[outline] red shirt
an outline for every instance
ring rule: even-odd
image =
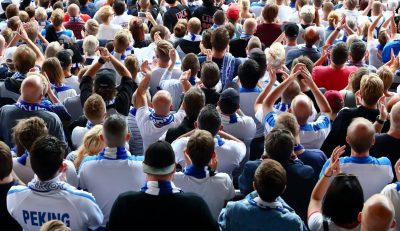
[[[255,34],[254,35],[258,37],[263,44],[267,47],[269,47],[281,34],[282,33],[281,26],[280,24],[274,24],[276,23],[270,24],[268,24],[264,23],[257,26],[257,29]]]
[[[88,20],[92,18],[88,15],[86,14],[80,14],[79,17],[81,17],[84,22],[88,21]],[[64,22],[68,22],[70,17],[68,13],[69,12],[65,13],[64,18]]]
[[[338,91],[343,89],[347,86],[348,82],[349,75],[354,72],[357,71],[358,68],[354,66],[345,66],[341,68],[337,69],[332,67],[333,66],[316,66],[313,70],[312,77],[317,86],[326,88],[326,90],[336,90]]]

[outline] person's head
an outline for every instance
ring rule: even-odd
[[[314,26],[310,26],[305,29],[305,31],[303,35],[304,40],[307,45],[314,45],[316,42],[320,40],[320,37],[317,28]]]
[[[299,57],[294,59],[292,62],[292,69],[299,63],[305,64],[305,66],[310,73],[312,73],[314,67],[314,63],[306,56],[299,56]],[[300,80],[299,82],[300,86],[302,83]],[[301,79],[301,74],[299,76]]]
[[[340,43],[335,44],[332,49],[331,52],[331,59],[332,63],[338,66],[340,66],[346,63],[349,53],[346,43],[342,42],[338,42]]]
[[[199,34],[200,33],[202,29],[201,25],[201,21],[198,18],[195,17],[191,18],[188,22],[188,31],[195,34]]]
[[[344,100],[342,94],[339,93],[341,92],[334,90],[329,90],[325,92],[324,95],[328,102],[331,108],[333,113],[337,114],[344,106]]]
[[[378,69],[377,74],[379,77],[383,82],[384,87],[384,91],[388,91],[392,84],[394,80],[394,75],[390,68],[388,66],[384,65]]]
[[[354,10],[356,8],[357,4],[357,0],[345,0],[344,3],[346,6],[348,10]]]
[[[84,135],[82,145],[77,149],[76,153],[76,157],[74,161],[74,166],[75,164],[76,169],[79,169],[83,159],[87,156],[90,156],[97,155],[105,146],[104,142],[100,139],[100,135],[102,134],[103,130],[103,126],[101,125],[95,125]]]
[[[358,62],[362,61],[365,55],[366,50],[366,46],[363,41],[358,39],[358,40],[353,41],[350,45],[350,55],[352,59],[353,62]]]
[[[216,157],[215,148],[215,143],[214,138],[211,134],[210,132],[203,130],[196,130],[190,137],[186,146],[185,153],[188,154],[191,160],[193,165],[197,167],[204,167],[208,165],[211,159]]]
[[[126,67],[129,71],[130,72],[132,77],[135,78],[136,78],[138,71],[139,73],[140,68],[139,64],[139,60],[138,60],[136,55],[132,54],[130,55],[129,55],[125,58],[124,63]]]
[[[4,38],[6,43],[9,44],[14,36],[14,34],[12,30],[9,28],[8,27],[4,28],[1,32],[1,34]]]
[[[218,10],[214,13],[213,18],[213,22],[217,25],[219,26],[224,24],[226,20],[226,18],[225,14],[222,10]]]
[[[167,5],[168,4],[171,4],[172,5],[176,3],[176,0],[166,0]]]
[[[306,5],[302,7],[300,11],[300,16],[304,24],[308,25],[312,23],[315,18],[315,8],[313,6],[309,5]]]
[[[69,16],[74,17],[75,17],[79,16],[80,12],[79,6],[75,4],[70,4],[67,9],[67,11],[69,15]]]
[[[126,9],[125,2],[121,0],[117,0],[116,2],[115,0],[113,6],[112,6],[116,16],[122,15],[125,11]]]
[[[64,20],[64,11],[60,9],[57,9],[53,11],[51,15],[51,20],[54,26],[58,28],[59,27],[61,27]]]
[[[220,78],[220,71],[218,65],[212,61],[205,61],[202,65],[200,76],[200,78],[203,84],[206,88],[211,88],[215,87],[218,83]]]
[[[19,17],[18,16],[14,16],[14,17],[9,18],[7,22],[7,27],[11,29],[13,31],[17,31],[18,28],[21,23],[22,23]]]
[[[58,41],[54,41],[50,43],[49,43],[45,51],[45,58],[56,57],[58,52],[62,50],[63,50],[63,48]]]
[[[103,127],[103,132],[100,136],[100,139],[105,143],[107,147],[123,147],[127,141],[129,141],[130,137],[130,133],[128,132],[128,128],[126,120],[124,117],[118,114],[113,114],[106,118],[104,122]]]
[[[284,64],[285,60],[285,51],[284,47],[281,43],[275,42],[270,47],[265,50],[266,57],[267,59],[267,63],[276,69],[280,69]]]
[[[212,31],[211,37],[211,41],[212,49],[216,51],[221,52],[225,51],[229,43],[230,39],[228,31],[223,27],[220,27]]]
[[[65,225],[62,221],[56,220],[52,220],[43,224],[41,228],[40,227],[40,231],[71,231],[71,229]]]
[[[296,40],[299,33],[299,28],[297,24],[295,23],[291,23],[289,22],[283,26],[283,30],[285,34],[286,39],[288,39],[290,41],[294,41]]]
[[[329,24],[329,26],[333,26],[340,22],[341,19],[341,15],[339,11],[331,11],[328,16],[327,19],[327,20]]]
[[[90,19],[85,23],[84,30],[86,35],[91,35],[96,36],[98,32],[99,28],[99,24],[96,20],[92,19]]]
[[[35,11],[35,16],[36,20],[42,22],[46,20],[47,20],[48,16],[45,9],[42,7],[38,7]]]
[[[44,79],[44,78],[41,74],[37,73],[28,73],[27,77],[22,81],[21,88],[21,99],[26,102],[31,103],[36,103],[41,102],[41,100],[44,95],[47,91],[47,84]]]
[[[368,120],[364,118],[359,117],[354,119],[353,120],[347,129],[346,141],[354,152],[357,154],[361,154],[368,153],[370,147],[374,144],[375,140],[374,136],[375,134],[375,130],[373,124]]]
[[[195,121],[197,118],[201,109],[204,107],[205,103],[205,96],[203,92],[200,88],[194,87],[192,87],[185,93],[183,98],[184,110],[185,108],[186,115],[191,121]]]
[[[297,122],[296,117],[291,113],[287,112],[283,112],[276,117],[275,124],[274,128],[287,130],[295,137],[299,136],[300,127],[298,123]]]
[[[249,60],[253,60],[258,64],[259,78],[263,77],[266,71],[267,67],[267,60],[265,52],[261,49],[257,47],[249,50],[248,55]]]
[[[35,42],[36,38],[37,38],[38,24],[36,22],[30,21],[26,23],[25,24],[25,29],[29,39],[33,42]]]
[[[323,5],[322,10],[324,19],[326,19],[330,13],[334,8],[334,6],[332,2],[324,2]]]
[[[360,87],[360,93],[362,101],[362,102],[368,106],[372,106],[371,107],[376,105],[380,97],[383,95],[384,91],[384,85],[382,80],[375,74],[369,74],[371,75],[364,76],[362,77]]]
[[[4,143],[5,142],[0,141],[0,181],[3,180],[11,174],[13,167],[13,162],[10,148]]]
[[[157,115],[168,115],[168,114],[172,108],[172,99],[171,94],[167,91],[163,90],[159,90],[153,97],[151,105],[152,105]]]
[[[221,119],[220,115],[214,105],[209,104],[204,107],[201,110],[198,116],[196,124],[197,128],[208,131],[213,135],[211,136],[216,136],[218,132],[221,128]]]
[[[344,173],[342,173],[337,176],[335,176],[328,188],[324,198],[322,202],[322,214],[326,217],[331,219],[333,223],[340,224],[352,224],[357,223],[357,219],[358,213],[362,210],[363,206],[364,199],[363,190],[356,176],[352,175],[348,175]]]
[[[178,22],[174,27],[173,29],[173,33],[176,38],[180,38],[184,37],[187,31],[187,26],[186,28],[185,24],[181,23]]]
[[[129,31],[130,31],[135,42],[140,42],[144,41],[144,36],[145,36],[143,20],[141,18],[137,17],[134,17],[130,20],[129,25]]]
[[[390,40],[389,36],[387,32],[383,30],[381,30],[380,32],[379,30],[378,37],[378,41],[381,46],[384,47],[389,40]]]
[[[175,167],[175,156],[174,151],[172,147],[168,142],[164,141],[157,141],[150,145],[147,149],[145,153],[145,157],[142,165],[144,173],[151,177],[165,180],[171,180],[172,176],[175,172],[176,168]]]
[[[373,16],[377,16],[383,11],[383,7],[382,3],[378,1],[374,1],[372,5],[371,12]]]
[[[191,76],[196,76],[200,69],[200,65],[199,61],[197,57],[198,56],[193,53],[189,53],[185,55],[182,61],[182,66],[181,64],[182,71],[192,70],[191,71]]]
[[[259,66],[257,62],[251,59],[249,59],[239,66],[238,72],[238,76],[240,80],[240,82],[243,88],[251,89],[255,88],[260,78],[260,74]]]
[[[73,51],[69,49],[62,49],[57,53],[57,57],[60,62],[62,69],[66,71],[71,69],[72,65],[72,63]]]
[[[108,101],[113,100],[117,93],[116,86],[116,73],[114,69],[104,68],[97,71],[96,76],[94,80],[94,93],[96,93],[100,95],[104,100],[104,101]]]
[[[92,56],[95,55],[96,52],[99,45],[99,41],[98,41],[97,37],[96,37],[92,35],[88,35],[90,36],[86,36],[83,41],[83,49],[84,53],[88,56]]]
[[[295,116],[297,120],[300,125],[306,124],[308,119],[312,114],[312,108],[313,104],[311,100],[308,96],[301,94],[293,98],[291,105],[290,110]]]
[[[265,138],[265,154],[271,159],[278,161],[282,166],[286,166],[288,162],[293,151],[294,142],[294,138],[290,131],[283,129],[273,129]]]
[[[246,12],[249,11],[250,7],[250,1],[248,0],[243,0],[242,2],[241,0],[241,4],[240,7],[242,11],[242,12]]]
[[[63,162],[65,154],[63,143],[55,137],[49,135],[45,135],[40,137],[35,140],[31,147],[29,151],[29,156],[32,169],[40,181],[46,181],[50,180],[56,176],[60,172],[65,168]]]
[[[248,18],[246,19],[245,20],[245,21],[243,25],[243,29],[244,33],[248,34],[249,35],[253,35],[256,31],[257,25],[257,21],[253,18]],[[245,0],[247,1],[249,0]]]
[[[212,47],[211,42],[211,38],[212,30],[210,29],[206,30],[202,33],[202,38],[201,43],[205,49],[211,49]]]
[[[35,66],[36,59],[36,55],[34,51],[29,47],[26,45],[19,45],[13,52],[11,60],[13,60],[14,66],[16,70],[22,73],[26,73],[30,71],[29,70]]]
[[[159,34],[161,38],[161,39],[165,39],[165,38],[168,34],[168,32],[166,28],[164,26],[160,25],[155,25],[157,26],[153,26],[150,32],[150,35],[151,41],[154,41],[154,34],[157,32],[159,32]]]
[[[218,105],[222,113],[226,115],[231,115],[235,113],[239,109],[240,105],[240,96],[238,91],[232,88],[226,88],[220,95],[220,99],[219,97]]]
[[[168,63],[170,61],[169,52],[174,47],[170,43],[164,40],[161,40],[161,41],[157,43],[156,50],[155,52],[158,59],[160,61],[164,63]]]
[[[280,163],[272,159],[264,159],[261,163],[257,168],[254,175],[254,180],[253,184],[254,188],[257,192],[259,197],[264,201],[269,202],[274,202],[284,191],[286,187],[287,181],[287,176],[286,171]]]
[[[64,7],[63,2],[61,1],[57,1],[53,4],[52,5],[53,10],[58,9],[62,9],[63,11]],[[39,4],[40,6],[45,8],[47,9],[48,5],[49,7],[50,1],[48,0],[43,0],[39,0]],[[41,1],[44,3],[42,4],[40,4]]]
[[[102,6],[99,10],[98,12],[100,20],[104,23],[110,23],[111,20],[113,16],[114,11],[113,10],[111,6],[107,6],[106,4],[106,6]]]
[[[19,9],[17,5],[15,4],[11,4],[7,6],[5,10],[5,15],[7,19],[9,19],[15,16],[18,16],[19,13]]]
[[[45,121],[41,118],[37,117],[31,117],[27,119],[23,119],[19,120],[13,129],[13,133],[12,136],[17,149],[17,153],[21,154],[26,150],[30,150],[30,149],[32,145],[35,140],[35,138],[43,136],[48,134],[48,129],[47,129]]]
[[[375,194],[368,199],[365,203],[363,208],[359,215],[359,221],[361,221],[361,231],[387,231],[396,226],[395,214],[395,210],[393,205],[391,201],[385,196],[381,194]]]
[[[30,21],[30,18],[27,12],[25,11],[20,11],[18,15],[19,18],[21,22],[26,23]]]
[[[60,62],[57,58],[53,57],[47,59],[43,62],[42,69],[45,72],[49,79],[51,83],[52,83],[58,86],[59,85],[61,85],[64,81],[64,76],[63,69],[61,66]]]
[[[115,34],[113,43],[114,49],[115,52],[122,53],[128,48],[133,39],[128,30],[120,30]]]
[[[235,28],[234,24],[233,24],[230,22],[229,22],[222,26],[224,28],[228,31],[229,37],[230,40],[234,38],[232,37],[234,37],[236,28]]]
[[[265,22],[268,23],[273,23],[275,22],[277,17],[278,17],[278,13],[279,9],[277,5],[274,3],[269,3],[265,5],[262,11],[262,16]]]
[[[355,72],[351,74],[350,73],[349,79],[349,83],[350,87],[353,93],[357,93],[356,92],[361,89],[360,88],[361,80],[364,75],[368,75],[370,73],[367,67],[361,67]]]
[[[299,83],[296,81],[291,82],[288,86],[282,93],[281,101],[284,103],[288,104],[292,104],[293,99],[301,93],[301,89]]]
[[[103,99],[100,95],[94,93],[86,100],[83,107],[83,111],[85,116],[91,123],[95,124],[99,124],[103,122],[106,115],[106,107],[105,103]]]
[[[228,8],[227,12],[226,13],[228,21],[234,24],[239,20],[240,16],[240,10],[238,6],[236,5],[238,4],[231,4]]]
[[[138,3],[139,6],[141,10],[145,10],[149,8],[151,5],[151,4],[150,0],[139,0]]]

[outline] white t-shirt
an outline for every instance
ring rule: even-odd
[[[377,68],[381,67],[383,65],[382,58],[381,60],[378,56],[378,50],[377,45],[378,47],[379,43],[377,39],[375,39],[371,42],[368,42],[367,45],[368,52],[369,54],[368,58],[369,64]]]
[[[124,14],[117,16],[118,15],[114,15],[114,17],[111,21],[111,24],[120,25],[122,28],[127,29],[128,29],[128,27],[129,21],[134,17],[131,15],[127,15],[125,12]]]
[[[292,16],[293,9],[286,5],[280,5],[278,6],[279,8],[278,15],[279,21],[280,23],[289,22],[290,18],[291,14]]]
[[[211,177],[207,174],[205,178],[201,179],[186,175],[181,172],[177,172],[174,176],[173,182],[177,187],[181,188],[183,192],[191,192],[197,194],[204,199],[208,206],[214,218],[217,219],[221,211],[224,206],[225,202],[231,199],[235,196],[235,192],[234,187],[232,181],[228,175],[224,173],[218,173]]]
[[[232,177],[232,171],[239,167],[240,164],[246,154],[246,147],[244,143],[225,139],[219,137],[220,141],[215,137],[215,151],[217,156],[218,164],[217,171],[220,172],[226,173]],[[187,165],[184,156],[184,151],[186,147],[189,137],[183,137],[176,140],[171,144],[175,153],[175,162],[183,167]]]
[[[66,87],[64,90],[63,87],[58,87],[54,88],[58,90],[55,91],[55,93],[58,99],[62,102],[66,99],[70,97],[73,97],[77,95],[76,91],[73,88],[69,86],[65,85],[64,87]],[[70,89],[67,89],[68,88]]]
[[[121,193],[129,191],[139,191],[144,184],[145,180],[145,176],[142,169],[142,162],[134,160],[136,157],[130,155],[126,158],[117,159],[116,154],[116,148],[106,148],[103,158],[101,155],[86,157],[82,162],[79,172],[79,187],[93,194],[100,208],[104,215],[104,220],[101,226],[105,227],[108,221],[112,206],[115,200],[118,196]]]
[[[400,192],[399,194],[400,188],[400,183],[398,182],[387,185],[382,191],[381,194],[385,195],[392,203],[394,207],[395,211],[395,219],[397,224],[395,229],[392,230],[400,230],[399,221],[400,223]]]
[[[106,40],[114,40],[114,37],[117,32],[123,29],[120,25],[110,24],[108,25],[100,24],[99,29],[97,36],[97,37],[100,41],[101,39]]]
[[[65,77],[65,81],[64,83],[69,86],[73,88],[77,94],[80,94],[80,90],[79,86],[80,84],[78,80],[78,76],[74,75],[72,75],[68,77]]]
[[[147,105],[137,109],[136,116],[136,121],[143,139],[144,152],[146,151],[147,147],[151,144],[155,142],[170,128],[178,126],[183,120],[186,115],[185,110],[179,110],[177,113],[173,114],[173,120],[167,125],[160,127],[156,127],[154,123],[150,118],[151,113]]]
[[[165,72],[169,69],[165,68],[162,68],[158,67],[153,70],[149,85],[150,87],[150,94],[153,96],[160,88],[160,81]],[[177,80],[181,77],[182,72],[179,68],[175,67],[172,71],[171,77],[169,78]]]
[[[259,94],[259,92],[240,92],[240,108],[245,115],[250,116],[252,117],[256,125],[256,131],[255,136],[256,138],[261,137],[264,135],[264,129],[263,125],[259,121],[255,119],[254,104]]]
[[[256,125],[252,117],[246,116],[240,116],[235,113],[235,115],[229,116],[221,114],[221,121],[223,126],[223,130],[229,134],[232,135],[237,138],[243,140],[252,140],[254,137],[256,130]]]
[[[308,219],[308,224],[310,231],[322,231],[324,230],[323,225],[323,215],[319,212],[314,212]],[[340,227],[339,227],[329,219],[327,219],[329,230],[330,231],[359,231],[360,229],[360,225],[352,229],[348,229]]]

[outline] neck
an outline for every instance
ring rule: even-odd
[[[32,99],[30,99],[26,100],[25,98],[21,97],[20,99],[25,102],[29,104],[40,104],[41,102],[41,100],[36,101]]]
[[[217,51],[213,49],[212,50],[212,57],[215,58],[220,59],[224,57],[225,53],[225,51]]]
[[[351,156],[356,157],[365,157],[369,156],[369,151],[364,152],[360,153],[358,153],[352,149],[351,152]]]
[[[63,70],[64,74],[64,76],[70,76],[71,74],[70,70],[69,69],[67,70]]]
[[[285,45],[290,46],[296,46],[297,44],[297,40],[287,40],[287,44]]]
[[[164,62],[159,60],[158,66],[161,68],[168,68],[169,64],[169,62]]]
[[[158,116],[168,116],[169,112],[166,113],[158,110],[155,108],[154,109],[154,114]]]
[[[365,103],[361,98],[361,105],[366,108],[369,109],[377,109],[377,106],[375,105],[369,105],[365,104]]]
[[[397,130],[391,127],[387,133],[388,135],[397,139],[400,139],[400,131]]]
[[[345,64],[339,65],[332,63],[331,62],[331,67],[336,68],[334,69],[339,69],[343,67],[344,65]]]
[[[1,180],[0,179],[0,184],[6,184],[11,182],[15,179],[13,179],[12,174],[9,174],[9,175]]]
[[[147,174],[146,179],[148,181],[172,181],[172,178],[173,174],[163,175],[153,175]]]

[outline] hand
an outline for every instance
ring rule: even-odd
[[[396,163],[394,168],[397,180],[400,181],[400,158]]]
[[[269,80],[271,84],[274,84],[276,81],[277,80],[276,71],[277,70],[273,69],[271,65],[267,65],[267,68],[269,76]]]
[[[154,38],[154,42],[157,43],[161,41],[162,39],[160,35],[160,33],[158,30],[156,33],[155,31]]]
[[[340,173],[340,163],[339,158],[345,151],[346,146],[344,145],[342,146],[337,146],[333,151],[331,156],[331,160],[329,165],[326,169],[324,175],[329,176],[335,175],[335,176]]]
[[[292,69],[292,70],[289,77],[293,77],[294,78],[298,76],[301,72],[301,71],[305,66],[305,64],[301,63],[297,63]]]
[[[217,170],[218,165],[218,161],[216,157],[215,157],[211,159],[209,163],[210,170],[211,169],[215,171]]]
[[[380,114],[379,113],[379,118],[384,121],[386,121],[388,116],[388,114],[385,103],[385,95],[382,95],[378,101],[378,107]]]
[[[143,76],[143,77],[147,77],[150,78],[152,74],[152,72],[151,68],[150,68],[147,60],[145,60],[141,65],[141,72]]]
[[[100,58],[101,58],[106,62],[110,61],[111,59],[110,55],[111,57],[111,55],[108,50],[109,49],[107,49],[103,47],[98,47],[98,51],[100,52]]]
[[[212,53],[211,49],[205,49],[204,51],[207,57],[206,61],[207,60],[208,61],[212,61]]]
[[[150,22],[155,21],[151,13],[152,12],[145,12],[146,17]]]
[[[301,80],[302,83],[308,86],[312,86],[311,85],[313,82],[312,76],[311,74],[306,67],[305,67],[301,69],[301,75],[303,78]]]
[[[176,62],[177,57],[176,56],[176,51],[175,49],[171,49],[170,51],[169,49],[169,55],[172,67],[173,66],[174,66]]]
[[[184,168],[189,165],[192,165],[192,162],[190,157],[187,153],[185,148],[184,154],[184,158],[186,163],[186,166],[182,166],[180,167]]]
[[[346,19],[345,15],[343,15],[341,21],[338,23],[337,28],[342,29],[346,24]]]
[[[189,79],[191,76],[191,71],[190,69],[186,71],[181,74],[180,79],[181,82],[189,81]]]
[[[29,39],[25,29],[24,26],[24,24],[20,24],[17,30],[17,33],[19,37],[25,41]]]

